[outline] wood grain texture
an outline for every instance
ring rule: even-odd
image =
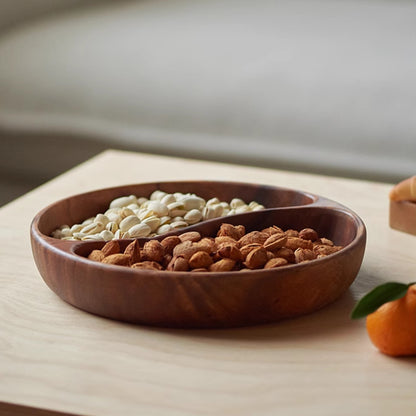
[[[363,257],[366,237],[364,224],[353,212],[321,197],[283,188],[237,182],[194,181],[190,182],[174,182],[142,184],[100,190],[67,198],[50,205],[36,216],[31,226],[32,248],[37,267],[48,286],[65,301],[83,310],[102,316],[132,323],[184,328],[222,328],[267,323],[316,311],[337,299],[350,285],[358,273]],[[260,230],[273,225],[286,229],[314,228],[320,236],[329,238],[345,248],[330,256],[307,263],[266,270],[253,270],[245,272],[211,273],[175,272],[139,270],[93,262],[83,256],[105,243],[75,242],[57,240],[48,236],[61,224],[73,224],[104,211],[115,197],[128,195],[147,196],[157,189],[167,192],[195,193],[207,200],[214,197],[227,201],[237,197],[247,202],[254,200],[266,206],[267,210],[215,219],[197,224],[186,229],[199,231],[203,237],[214,237],[223,221],[237,225],[243,224],[247,231]]]
[[[415,415],[414,387],[416,383],[416,358],[394,359],[379,354],[368,340],[363,321],[350,321],[349,315],[356,300],[377,284],[387,281],[413,282],[416,268],[416,237],[390,228],[388,224],[388,193],[392,185],[296,173],[120,152],[108,151],[0,209],[0,235],[6,243],[0,250],[0,401],[33,408],[82,415],[268,415],[272,414],[321,416],[330,415]],[[55,201],[80,192],[129,183],[175,180],[187,180],[191,175],[193,179],[255,182],[298,189],[325,196],[351,208],[364,220],[368,233],[365,257],[357,279],[340,299],[323,309],[303,317],[266,325],[226,330],[194,330],[162,329],[121,323],[85,313],[60,300],[44,283],[34,264],[29,241],[30,221],[42,208]]]

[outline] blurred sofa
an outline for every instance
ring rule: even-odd
[[[0,172],[4,178],[18,177],[33,181],[44,181],[105,148],[117,148],[164,154],[393,182],[416,173],[416,2],[404,0],[212,0],[208,1],[170,0],[117,1],[35,0],[24,2],[5,0],[0,5],[0,149],[2,156]]]

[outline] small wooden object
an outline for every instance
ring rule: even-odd
[[[390,200],[390,206],[389,223],[391,228],[414,235],[416,235],[416,202],[408,201],[396,201]]]
[[[389,223],[391,228],[411,234],[416,235],[416,176],[411,177],[406,179],[394,186],[389,195],[390,199],[390,206]]]
[[[190,328],[214,328],[243,326],[276,321],[316,311],[334,301],[350,286],[359,271],[364,253],[366,237],[365,227],[361,219],[346,207],[319,196],[284,188],[234,182],[189,181],[140,184],[105,189],[78,195],[59,201],[42,210],[34,219],[31,226],[31,240],[34,259],[42,277],[51,289],[65,301],[83,310],[102,316],[127,322],[160,326]],[[274,269],[239,272],[176,272],[143,270],[92,262],[85,257],[91,250],[101,248],[105,242],[84,242],[59,240],[50,237],[51,232],[62,224],[74,224],[105,210],[112,199],[125,195],[149,196],[157,188],[166,192],[195,193],[206,199],[216,196],[223,201],[238,197],[248,202],[254,200],[264,205],[266,210],[213,219],[188,227],[186,231],[196,230],[205,236],[214,236],[222,222],[245,225],[247,231],[258,230],[274,225],[289,229],[313,228],[321,235],[345,247],[339,252],[310,262]],[[123,248],[133,240],[119,240]],[[148,239],[140,239],[141,244]],[[163,239],[167,234],[156,239]]]

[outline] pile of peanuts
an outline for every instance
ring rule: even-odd
[[[239,198],[234,198],[229,202],[221,201],[215,197],[206,201],[202,198],[194,194],[174,193],[170,194],[156,189],[149,198],[132,195],[120,197],[113,200],[106,211],[95,216],[87,219],[80,224],[70,226],[65,224],[52,232],[51,237],[66,240],[101,240],[108,241],[116,239],[122,239],[146,237],[152,237],[189,226],[204,220],[247,212],[262,210],[264,206],[254,201],[247,204]]]
[[[291,264],[296,264],[327,256],[340,250],[343,246],[337,246],[330,240],[326,238],[320,238],[315,230],[308,228],[298,231],[290,229],[285,231],[275,225],[259,231],[254,231],[247,233],[243,225],[234,226],[223,222],[215,238],[201,236],[199,232],[192,231],[173,236],[167,236],[162,241],[150,240],[140,247],[138,240],[134,240],[122,252],[119,242],[114,240],[106,243],[101,250],[94,250],[88,255],[88,259],[107,264],[125,266],[137,269],[204,272],[221,272],[276,268]]]

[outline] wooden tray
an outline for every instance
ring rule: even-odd
[[[243,326],[271,322],[313,312],[332,302],[348,289],[359,271],[365,250],[366,230],[362,220],[348,208],[320,196],[289,189],[245,183],[227,182],[189,181],[139,184],[99,190],[66,198],[47,207],[37,214],[31,225],[31,240],[34,259],[44,281],[63,300],[85,311],[105,317],[127,322],[168,327],[195,328],[214,328]],[[314,228],[319,234],[345,247],[337,253],[309,262],[274,269],[239,272],[176,272],[141,270],[93,262],[84,257],[90,250],[103,247],[104,242],[85,242],[60,240],[50,237],[51,232],[63,224],[75,224],[106,210],[111,199],[125,195],[149,196],[157,188],[169,193],[177,192],[194,193],[206,199],[214,197],[228,201],[237,196],[247,202],[254,200],[264,205],[266,210],[213,219],[186,228],[186,231],[197,230],[205,236],[213,236],[222,222],[245,225],[247,231],[258,230],[272,225],[299,230],[308,227]],[[131,240],[125,240],[120,242],[124,248]]]

